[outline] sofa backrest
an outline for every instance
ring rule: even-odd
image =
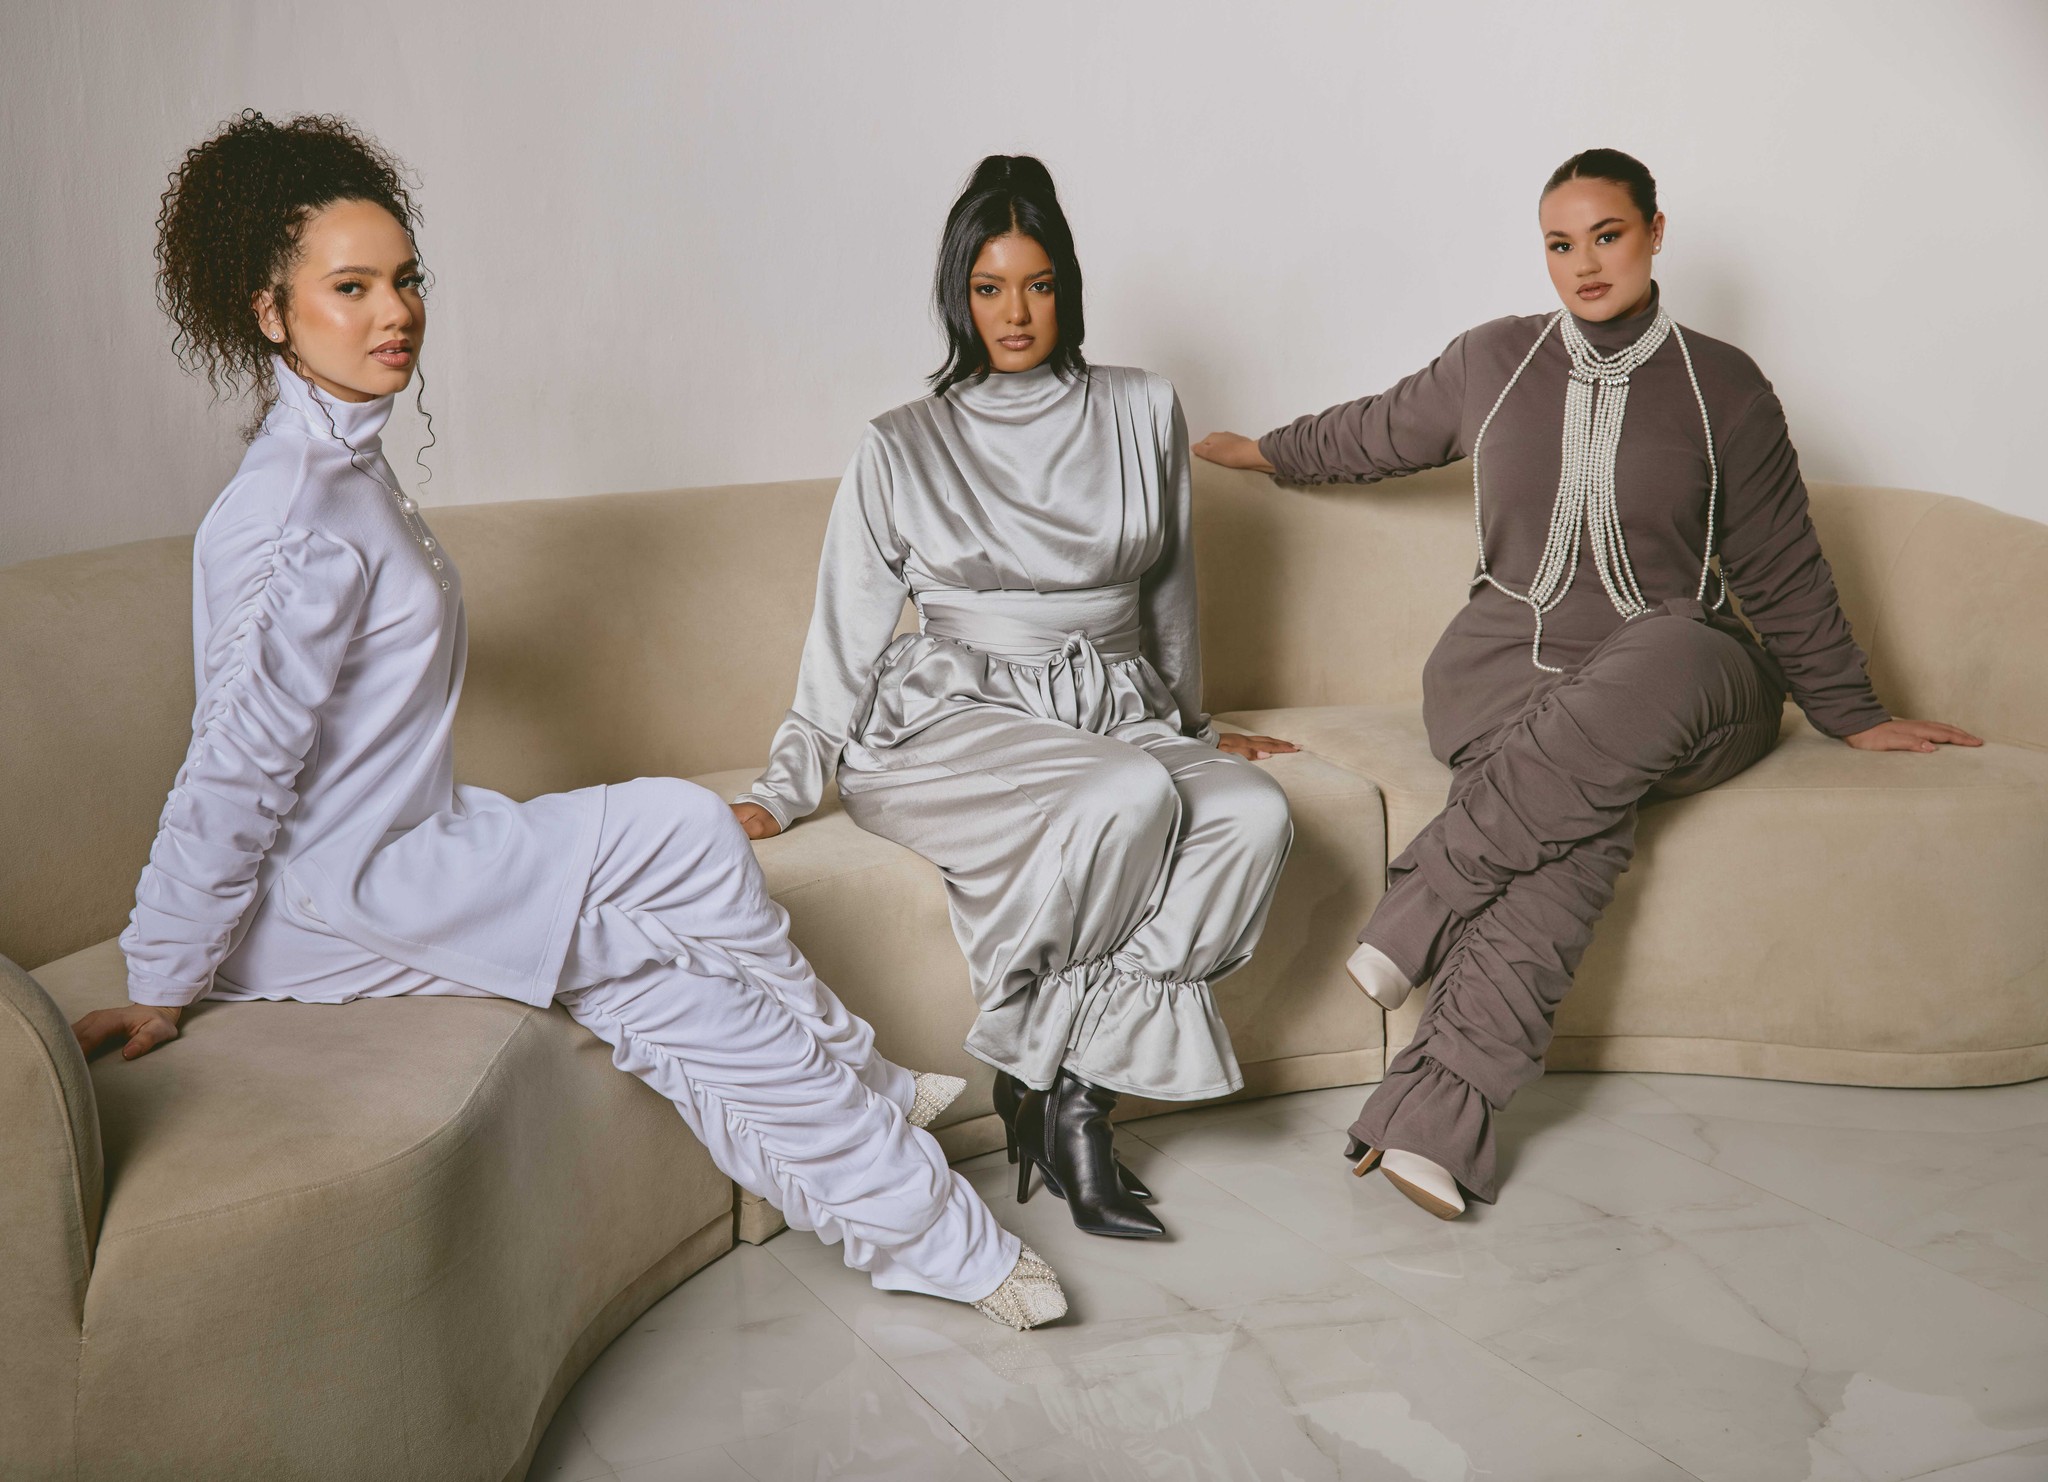
[[[687,775],[759,763],[793,689],[834,482],[814,481],[440,508],[432,521],[464,571],[472,653],[456,740],[458,774],[517,797],[645,774]],[[169,538],[0,568],[0,953],[32,967],[117,932],[189,734],[191,703],[189,540]],[[1199,463],[1195,489],[1208,703],[1213,710],[1416,700],[1423,660],[1463,598],[1472,560],[1468,474],[1461,466],[1372,487],[1299,490]],[[1813,511],[1883,696],[1903,712],[1938,715],[2026,745],[2048,745],[2048,527],[1931,493],[1816,486]]]

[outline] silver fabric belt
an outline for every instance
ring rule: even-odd
[[[1059,592],[928,590],[914,594],[924,631],[1012,663],[1046,667],[1083,658],[1085,653],[1110,664],[1140,657],[1142,632],[1137,581],[1111,586]]]

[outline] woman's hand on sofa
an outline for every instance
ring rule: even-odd
[[[71,1026],[84,1057],[88,1060],[117,1040],[125,1040],[120,1053],[124,1060],[132,1060],[177,1037],[182,1010],[174,1007],[129,1004],[88,1012]]]
[[[758,840],[775,836],[781,832],[781,827],[772,814],[757,804],[749,803],[736,803],[730,806],[737,820],[750,839]]]
[[[1217,749],[1256,761],[1278,754],[1298,752],[1300,748],[1295,743],[1267,736],[1235,733],[1218,733]]]
[[[1261,455],[1257,441],[1232,432],[1212,432],[1193,445],[1192,452],[1197,456],[1225,467],[1268,473],[1274,472],[1273,466]]]
[[[1847,745],[1867,751],[1906,751],[1931,753],[1941,745],[1982,746],[1981,739],[1955,726],[1940,722],[1894,719],[1846,737]]]

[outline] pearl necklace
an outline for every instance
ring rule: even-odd
[[[369,467],[358,461],[356,449],[343,439],[343,445],[349,449],[351,463],[360,471],[364,472],[393,498],[405,529],[426,554],[441,591],[450,591],[450,583],[444,574],[446,563],[433,536],[420,515],[417,502],[379,472],[375,464]],[[380,456],[375,462],[382,464]]]
[[[1597,353],[1570,314],[1562,309],[1550,318],[1501,391],[1475,437],[1471,456],[1478,563],[1472,585],[1486,584],[1531,608],[1534,620],[1531,654],[1533,666],[1549,674],[1563,671],[1542,661],[1543,616],[1561,604],[1577,576],[1580,528],[1585,528],[1597,573],[1612,606],[1628,622],[1652,610],[1633,572],[1620,518],[1615,483],[1615,459],[1623,427],[1631,376],[1671,337],[1679,346],[1705,431],[1710,480],[1704,557],[1695,600],[1704,601],[1712,566],[1718,497],[1718,469],[1710,420],[1683,332],[1661,304],[1651,324],[1636,341],[1611,355]],[[1490,574],[1487,563],[1480,476],[1482,443],[1492,420],[1554,327],[1558,329],[1571,362],[1563,420],[1560,478],[1544,549],[1527,592],[1517,593]],[[1724,577],[1715,611],[1726,603],[1728,591]]]
[[[378,470],[383,464],[381,454],[375,454],[373,465],[367,466],[361,461],[360,451],[342,435],[333,418],[333,414],[321,402],[321,394],[316,387],[310,389],[315,405],[320,407],[328,423],[330,435],[347,450],[350,464],[391,495],[397,506],[404,528],[426,554],[441,591],[450,591],[450,582],[445,575],[446,561],[439,552],[437,543],[420,515],[418,503]]]
[[[378,482],[393,496],[406,527],[429,557],[431,568],[437,575],[440,591],[449,591],[450,583],[443,573],[445,569],[445,560],[439,553],[436,539],[431,534],[419,514],[417,501],[379,478]]]

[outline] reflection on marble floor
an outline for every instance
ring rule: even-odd
[[[1043,1192],[1018,1208],[1001,1154],[962,1165],[1002,1218],[1062,1272],[1074,1313],[1057,1328],[1012,1335],[953,1303],[875,1292],[807,1234],[733,1251],[655,1307],[595,1363],[561,1408],[531,1474],[555,1482],[765,1482],[769,1479],[1159,1479],[1726,1479],[1730,1482],[2020,1482],[2048,1478],[2048,1083],[1965,1091],[1884,1091],[1672,1076],[1552,1076],[1521,1097],[1504,1117],[1502,1202],[1445,1225],[1407,1204],[1380,1178],[1352,1179],[1338,1154],[1363,1092],[1345,1088],[1198,1110],[1120,1127],[1123,1155],[1157,1192],[1174,1240],[1123,1243],[1081,1236]]]

